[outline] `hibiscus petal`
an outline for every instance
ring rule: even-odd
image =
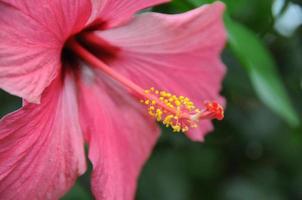
[[[0,87],[10,93],[22,97],[31,102],[39,102],[41,93],[51,82],[55,77],[60,67],[61,48],[62,48],[66,39],[72,34],[77,32],[83,28],[91,13],[91,5],[89,1],[83,0],[55,0],[51,1],[45,0],[26,0],[20,1],[4,0],[0,2]]]
[[[24,107],[17,111],[3,118],[0,122],[0,189],[1,199],[11,200],[12,199],[24,200],[33,199],[57,199],[63,195],[73,184],[78,175],[83,174],[86,168],[83,141],[83,136],[81,132],[78,116],[74,84],[70,77],[67,76],[63,86],[61,80],[57,79],[46,89],[42,96],[41,105],[26,103]]]
[[[221,87],[221,83],[225,73],[225,68],[220,59],[220,53],[225,43],[226,37],[222,17],[224,5],[220,2],[204,6],[183,14],[173,15],[168,15],[152,13],[143,14],[138,16],[131,22],[125,26],[110,30],[102,31],[98,31],[98,35],[112,44],[121,48],[122,50],[116,59],[107,62],[110,66],[126,76],[142,87],[147,88],[153,87],[166,90],[174,93],[178,95],[183,95],[187,96],[195,102],[198,106],[202,106],[202,100],[216,100],[223,101],[219,94]],[[200,131],[189,132],[188,135],[191,139],[201,141],[206,132],[212,130],[212,124],[208,121],[201,122]]]
[[[91,20],[97,18],[106,23],[106,28],[113,27],[126,22],[130,20],[135,13],[145,8],[151,7],[162,3],[168,2],[171,0],[116,0],[92,0],[93,2],[93,6],[94,8],[92,13]]]
[[[92,181],[92,189],[94,194],[97,199],[115,200],[116,199],[130,200],[134,199],[137,178],[142,166],[148,157],[159,135],[159,131],[156,125],[143,111],[141,105],[134,100],[128,93],[109,80],[105,80],[104,76],[93,76],[91,72],[87,70],[84,75],[86,78],[79,83],[81,90],[80,103],[81,111],[85,113],[81,121],[84,128],[89,145],[89,158],[92,162],[93,166]]]

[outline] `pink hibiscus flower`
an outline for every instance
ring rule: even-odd
[[[217,103],[203,102],[207,100],[223,101],[219,94],[225,68],[218,57],[225,43],[225,33],[222,21],[223,4],[218,2],[183,14],[171,15],[153,13],[133,14],[142,9],[168,0],[4,0],[0,0],[0,88],[25,100],[21,109],[2,118],[0,122],[0,199],[58,199],[73,185],[77,177],[85,172],[86,166],[85,162],[84,141],[89,145],[89,158],[93,165],[92,180],[92,191],[97,199],[134,199],[136,182],[141,167],[148,157],[160,133],[155,121],[160,121],[177,132],[182,131],[194,141],[201,141],[206,133],[212,130],[210,119],[223,117],[223,108]]]

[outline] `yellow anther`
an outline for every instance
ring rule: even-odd
[[[180,132],[181,130],[181,126],[177,125],[174,126],[172,125],[173,132]]]
[[[160,94],[163,98],[164,97],[166,96],[166,92],[165,91],[161,91]]]
[[[171,120],[174,116],[173,115],[170,115],[166,116],[163,122],[165,124],[169,124]]]
[[[155,107],[154,106],[150,106],[149,109],[150,110],[155,110]]]
[[[212,113],[202,111],[196,108],[194,104],[189,98],[182,96],[177,96],[168,92],[156,90],[153,86],[149,90],[145,90],[145,98],[146,99],[139,101],[147,106],[149,115],[154,118],[158,121],[162,121],[163,124],[167,127],[171,127],[174,132],[187,132],[191,128],[196,128],[198,120],[203,119],[213,119],[213,115],[209,115]],[[210,107],[212,104],[207,104],[207,110],[214,112],[214,110],[217,118],[223,115],[223,108],[213,103],[213,105],[216,105],[215,109]]]
[[[176,106],[180,106],[181,104],[182,103],[178,100],[174,100],[176,101],[174,102]]]
[[[151,111],[148,112],[150,116],[155,117],[155,113]]]
[[[161,111],[163,110],[157,109],[156,112],[156,117],[157,121],[161,121],[163,112]]]

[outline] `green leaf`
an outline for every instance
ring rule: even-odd
[[[241,63],[246,70],[257,93],[260,99],[269,107],[284,119],[292,126],[297,126],[299,122],[298,116],[294,110],[287,95],[283,84],[276,70],[276,66],[274,61],[272,57],[266,48],[261,41],[253,32],[249,30],[244,26],[234,21],[229,17],[227,16],[225,21],[229,36],[229,46],[232,51],[237,58]]]
[[[91,199],[89,193],[84,189],[86,188],[83,188],[79,182],[80,181],[76,182],[72,189],[66,194],[65,195],[62,199],[63,200],[89,200]]]

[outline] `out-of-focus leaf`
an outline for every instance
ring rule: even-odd
[[[86,189],[82,187],[80,183],[77,182],[73,187],[61,200],[89,200],[91,199],[89,193],[85,190]]]
[[[277,72],[275,64],[270,54],[262,43],[256,35],[241,24],[235,22],[228,17],[227,16],[225,21],[228,30],[229,38],[229,46],[236,57],[238,58],[242,65],[247,71],[249,75],[253,85],[257,93],[260,98],[264,103],[278,114],[284,119],[292,126],[297,126],[299,123],[298,117],[292,106]]]
[[[302,1],[300,0],[287,0],[285,1],[290,1],[297,4],[302,5]]]
[[[1,118],[7,114],[16,110],[22,106],[22,102],[21,98],[15,97],[17,96],[12,96],[0,89],[0,118]]]
[[[174,0],[170,2],[169,3],[160,5],[152,8],[152,11],[163,13],[165,13],[172,14],[185,12],[194,8],[196,6],[191,3],[184,0]]]
[[[239,12],[242,13],[240,10],[245,11],[243,10],[247,11],[245,13],[245,16],[247,12],[250,12],[250,8],[249,10],[244,9],[248,6],[252,7],[259,2],[264,3],[264,1],[262,0],[252,0],[254,1],[246,0],[219,0],[220,1],[224,3],[227,7],[228,8],[228,12],[233,15],[234,14]],[[194,5],[194,7],[196,7],[206,4],[212,3],[218,0],[176,0],[174,1],[184,1],[190,4]],[[271,1],[273,0],[266,0],[266,2]]]

